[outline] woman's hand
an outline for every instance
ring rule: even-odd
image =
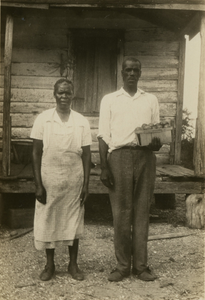
[[[80,206],[83,206],[89,195],[88,188],[88,187],[84,185],[82,190],[80,198],[81,200]]]
[[[36,198],[40,203],[45,205],[46,203],[46,192],[45,188],[41,185],[37,186],[36,187]]]

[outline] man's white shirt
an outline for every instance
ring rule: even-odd
[[[142,126],[144,124],[155,123],[159,123],[159,106],[157,98],[153,94],[147,93],[140,89],[138,89],[136,93],[133,97],[128,94],[122,87],[121,89],[113,93],[108,94],[104,96],[101,102],[100,110],[99,129],[98,137],[103,139],[109,147],[109,152],[111,152],[115,149],[120,148],[126,145],[132,146],[139,144],[138,139],[135,133],[135,129]]]

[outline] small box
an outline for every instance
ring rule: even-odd
[[[7,221],[8,225],[11,229],[24,228],[28,228],[33,227],[34,217],[34,208],[29,208],[21,209],[17,208],[19,209],[9,209],[8,214],[8,219]]]
[[[170,127],[166,127],[168,128],[149,129],[143,130],[136,130],[135,132],[137,135],[141,146],[145,146],[149,145],[154,137],[160,138],[161,144],[166,144],[171,143],[172,139],[172,128]]]

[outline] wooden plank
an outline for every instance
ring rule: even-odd
[[[135,57],[140,60],[141,63],[143,68],[167,68],[178,67],[178,56],[172,56],[168,55],[164,56],[157,55],[157,53],[154,55],[145,55],[135,54],[131,56]],[[128,58],[126,57],[130,55],[125,55],[125,58]]]
[[[125,31],[125,39],[127,42],[136,41],[150,42],[151,41],[174,41],[178,40],[176,33],[159,27],[154,27],[156,28],[145,28],[129,29]]]
[[[32,127],[37,114],[26,113],[22,113],[22,112],[20,113],[11,113],[12,122],[12,126],[15,127],[28,127],[28,128]],[[90,128],[94,129],[98,129],[99,117],[85,117],[88,119],[90,126]],[[2,126],[3,120],[3,115],[4,114],[0,113],[0,126]],[[53,107],[55,107],[54,105]]]
[[[40,113],[45,110],[51,108],[55,107],[55,105],[53,102],[49,103],[29,103],[31,102],[25,103],[18,102],[14,102],[12,103],[11,104],[11,112],[14,113],[23,113],[36,114]],[[160,103],[159,107],[160,109],[160,114],[161,118],[163,116],[169,117],[177,115],[176,114],[176,104],[174,103]],[[0,104],[0,112],[2,112],[1,105],[1,101]]]
[[[59,74],[59,77],[44,77],[26,76],[12,76],[11,80],[11,84],[12,88],[25,88],[30,89],[28,88],[35,89],[53,89],[55,82],[61,78],[62,78]],[[2,76],[0,76],[0,83],[2,83]],[[3,87],[2,84],[1,87]]]
[[[200,36],[201,34],[201,46],[200,67],[199,89],[198,96],[197,128],[195,140],[194,151],[194,170],[196,175],[199,176],[205,175],[205,89],[205,55],[205,14],[204,11],[201,15]]]
[[[12,130],[12,139],[26,139],[30,138],[31,128],[21,127],[13,127]],[[98,129],[91,129],[92,140],[93,142],[97,142],[97,137]],[[2,137],[2,128],[0,128],[0,137]]]
[[[22,89],[12,88],[11,93],[11,101],[14,102],[36,102],[34,103],[42,102],[46,103],[47,102],[51,102],[55,103],[55,99],[53,96],[53,89],[48,90],[44,89]],[[153,93],[157,98],[160,103],[176,103],[177,101],[177,92],[175,91],[153,91]],[[0,88],[0,101],[3,101],[3,88]],[[147,91],[146,87],[144,91]],[[149,92],[152,93],[152,91]]]
[[[142,80],[140,79],[139,83],[139,87],[147,92],[151,92],[156,93],[154,92],[169,91],[177,91],[177,81],[175,80]]]
[[[22,48],[15,48],[13,49],[12,58],[12,62],[21,63],[55,63],[60,64],[61,60],[61,56],[65,61],[67,57],[67,50],[65,49],[35,49],[31,48],[25,49],[21,47]],[[1,51],[1,61],[3,61],[3,59],[4,51]]]
[[[53,88],[49,90],[45,89],[24,89],[12,88],[11,93],[11,102],[32,102],[36,103],[41,102],[47,103],[47,102],[51,103],[51,102],[55,103],[55,99],[53,95]],[[3,101],[3,88],[0,88],[0,101]]]
[[[179,177],[194,177],[194,171],[192,170],[187,169],[182,167],[178,165],[164,165],[162,166],[158,166],[157,169],[160,174],[163,174],[168,176]]]
[[[49,34],[41,34],[43,33],[37,34],[33,34],[32,31],[30,35],[25,32],[19,33],[18,32],[14,35],[14,39],[13,44],[15,48],[28,48],[47,49],[57,49],[55,48],[66,49],[67,47],[67,40],[66,35],[55,35],[51,33]]]
[[[11,72],[12,75],[15,76],[43,76],[56,77],[60,76],[61,67],[60,63],[12,63]],[[0,75],[3,75],[4,64],[2,62],[0,65]]]
[[[170,5],[170,0],[151,0],[153,1],[147,0],[117,0],[119,1],[113,0],[87,0],[86,3],[89,4],[112,4],[119,4],[117,5],[124,4],[150,4],[150,3],[157,4],[163,4]],[[16,3],[46,3],[53,4],[51,3],[57,4],[56,2],[56,0],[15,0]],[[73,0],[58,0],[57,2],[59,3],[66,4],[64,3],[75,4],[85,4],[85,1],[83,0],[77,0],[79,1]],[[182,4],[187,5],[187,0],[173,0],[172,3],[173,4]],[[189,3],[192,4],[200,4],[204,2],[201,0],[190,0]],[[13,0],[7,0],[3,2],[13,3]]]
[[[157,181],[156,180],[154,193],[159,194],[188,194],[203,193],[204,189],[202,183],[200,182],[191,182],[193,181],[187,182],[159,182]]]
[[[49,76],[55,77],[60,76],[61,69],[61,65],[59,64],[47,63],[12,63],[11,74],[15,76]],[[178,77],[178,69],[176,68],[146,68],[142,67],[142,74],[141,78],[144,79],[177,79]],[[121,73],[122,66],[123,56],[120,62],[119,60],[119,68],[118,66],[119,71],[117,72],[118,76],[119,85],[117,86],[122,86]],[[0,75],[1,75],[5,74],[3,72],[4,66],[2,62],[0,65]]]
[[[28,48],[30,49],[18,48],[14,48],[13,51],[12,58],[12,62],[21,63],[55,63],[60,64],[60,57],[63,55],[66,59],[67,55],[67,54],[66,50],[62,49],[36,49]],[[160,56],[158,55],[149,55],[151,54],[144,56],[138,54],[138,53],[134,53],[136,54],[131,56],[136,56],[141,62],[143,67],[153,68],[157,67],[164,68],[178,67],[178,57],[173,55]],[[4,51],[5,50],[1,49],[1,61],[3,61],[3,57]]]
[[[185,194],[202,193],[203,189],[201,183],[199,182],[188,182],[177,184],[179,183],[167,182],[156,182],[155,187],[154,193],[159,194],[163,193],[164,194],[175,194],[173,193],[181,194]],[[33,181],[24,180],[20,181],[21,180],[13,182],[5,182],[0,181],[0,189],[1,193],[35,193],[35,186]],[[99,176],[91,176],[90,178],[89,191],[90,193],[99,194],[97,193],[106,194],[108,193],[108,189],[102,184],[99,178]]]
[[[175,145],[175,156],[174,160],[175,164],[180,164],[181,162],[181,143],[182,123],[182,113],[183,105],[184,85],[185,65],[185,46],[186,46],[184,37],[182,37],[182,39],[180,43],[179,64],[179,70],[178,89],[178,100],[177,104],[176,121],[176,126]]]
[[[42,9],[49,9],[49,5],[47,4],[32,4],[18,3],[14,3],[4,2],[2,1],[1,5],[4,6],[9,7],[24,8]]]
[[[170,4],[170,2],[167,4],[121,4],[122,3],[116,4],[116,3],[112,5],[111,4],[107,4],[106,7],[109,8],[118,8],[116,7],[127,9],[147,9],[166,10],[187,10],[194,11],[192,10],[199,11],[205,11],[205,5],[203,4],[177,4]],[[73,4],[51,4],[50,7],[65,7],[63,8],[70,7],[85,7],[87,8],[92,7],[96,7],[96,8],[100,5],[98,4],[82,4],[77,3]]]
[[[141,79],[143,80],[152,79],[156,80],[163,79],[178,79],[178,69],[176,68],[146,68],[142,67],[142,72]]]
[[[143,55],[147,54],[150,55],[155,54],[156,56],[156,53],[161,56],[166,55],[177,55],[179,50],[179,43],[177,42],[166,42],[162,41],[152,42],[146,42],[135,41],[131,42],[126,42],[125,45],[125,54],[126,56],[133,55]]]
[[[62,77],[58,76],[60,77],[46,77],[24,76],[12,76],[11,84],[12,88],[39,89],[53,89],[53,87],[56,81]],[[175,80],[140,80],[139,83],[139,87],[142,89],[146,89],[146,91],[177,91],[177,81]],[[0,87],[3,87],[2,76],[0,76]]]
[[[4,66],[4,91],[3,120],[3,132],[4,130],[3,139],[2,165],[3,175],[5,176],[9,175],[10,171],[10,132],[11,128],[10,117],[10,109],[11,87],[11,67],[12,55],[13,33],[13,19],[12,17],[8,15],[6,21],[5,47]]]

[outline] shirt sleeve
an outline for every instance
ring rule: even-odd
[[[92,144],[92,139],[90,127],[89,123],[87,119],[85,119],[85,123],[84,125],[82,139],[81,146],[87,146]]]
[[[102,100],[101,102],[100,109],[99,126],[99,131],[97,137],[103,139],[107,145],[109,145],[111,137],[110,122],[110,103],[109,98],[105,96]]]
[[[152,115],[152,119],[151,123],[158,123],[160,122],[159,111],[159,105],[157,97],[153,95],[153,100]]]
[[[43,130],[44,132],[43,119],[42,114],[38,115],[34,122],[33,126],[31,131],[30,138],[34,139],[43,140]]]

